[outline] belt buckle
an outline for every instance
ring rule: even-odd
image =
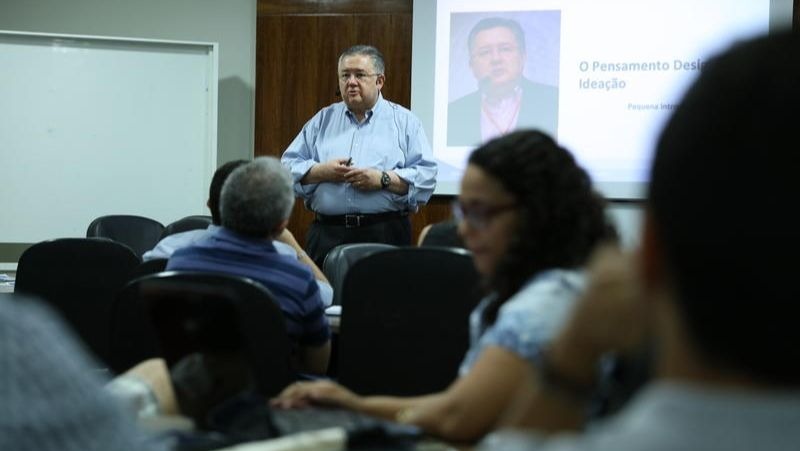
[[[346,213],[345,218],[345,224],[346,228],[353,228],[360,227],[361,225],[361,215],[347,215]]]

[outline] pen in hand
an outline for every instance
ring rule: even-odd
[[[352,166],[353,162],[352,161],[352,157],[350,157],[345,164],[345,166]]]

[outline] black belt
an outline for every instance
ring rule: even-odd
[[[317,212],[315,215],[317,223],[325,225],[334,225],[345,226],[351,228],[367,226],[378,223],[408,217],[408,211],[393,211],[389,212],[370,214],[358,214],[358,213],[342,215],[324,215]]]

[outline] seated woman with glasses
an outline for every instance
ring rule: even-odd
[[[604,213],[604,200],[593,191],[590,178],[568,151],[560,147],[547,135],[534,131],[521,131],[490,141],[472,153],[462,180],[459,200],[454,205],[454,215],[459,221],[458,231],[473,255],[475,265],[484,280],[487,294],[471,316],[471,344],[460,369],[460,376],[443,392],[418,397],[360,396],[331,381],[300,382],[290,385],[272,404],[279,407],[297,407],[311,403],[340,406],[420,426],[427,433],[452,441],[474,441],[490,431],[512,398],[530,366],[536,367],[538,357],[565,320],[575,300],[585,286],[581,269],[598,242],[613,235]]]

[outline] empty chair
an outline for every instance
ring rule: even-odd
[[[168,271],[142,277],[129,283],[124,291],[128,301],[142,314],[144,327],[142,336],[154,341],[157,355],[163,356],[172,370],[180,405],[199,412],[238,392],[252,390],[266,396],[274,396],[294,379],[290,356],[291,348],[282,313],[268,289],[248,278],[221,274]],[[211,372],[207,374],[194,374],[212,385],[194,387],[191,380],[175,379],[175,374],[188,363],[203,363],[193,369]]]
[[[15,287],[15,292],[37,296],[58,310],[94,354],[104,362],[108,361],[108,338],[112,300],[119,289],[123,286],[132,270],[139,264],[139,260],[127,246],[107,239],[85,238],[64,238],[35,244],[26,250],[20,258],[17,269]]]
[[[394,245],[382,243],[352,243],[350,244],[342,244],[335,247],[326,255],[322,268],[323,272],[333,288],[333,305],[342,305],[342,297],[341,293],[346,274],[350,267],[357,261],[376,252],[397,248]]]
[[[191,215],[172,222],[165,227],[161,235],[162,239],[167,236],[178,233],[200,229],[205,229],[212,224],[212,217],[208,215]]]
[[[91,222],[87,229],[86,236],[107,238],[124,244],[130,247],[139,258],[148,250],[154,247],[159,241],[164,228],[160,222],[146,217],[130,215],[108,215],[97,218]]]
[[[479,278],[468,251],[454,248],[419,248],[407,247],[377,252],[358,261],[348,271],[343,287],[346,303],[342,308],[338,347],[338,374],[340,383],[360,394],[387,394],[401,396],[419,395],[444,390],[457,376],[458,368],[466,352],[469,342],[468,322],[470,313],[480,299],[478,288]]]

